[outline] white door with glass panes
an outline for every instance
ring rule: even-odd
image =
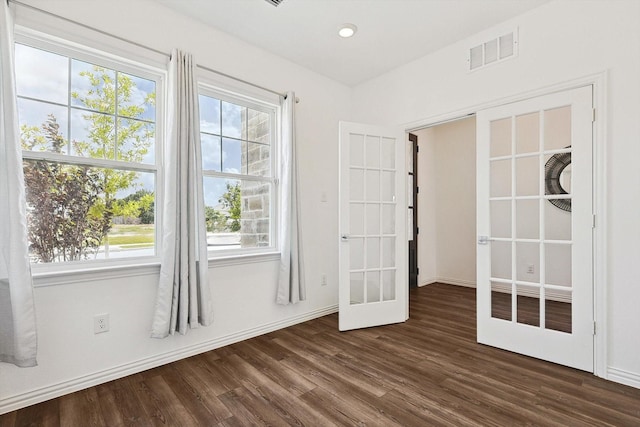
[[[592,87],[588,86],[535,98],[477,112],[477,225],[478,239],[477,262],[477,326],[478,342],[579,369],[593,372],[593,282],[592,261],[593,205],[592,168],[592,128],[593,124]]]
[[[353,123],[340,122],[340,149],[340,186],[339,301],[339,327],[341,331],[406,321],[408,317],[407,250],[406,225],[407,210],[406,199],[406,166],[405,161],[406,145],[404,132],[395,128],[384,128]]]

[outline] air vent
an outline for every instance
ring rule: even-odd
[[[281,4],[284,0],[264,0],[276,7]]]
[[[468,62],[470,71],[474,71],[488,65],[506,60],[517,56],[518,49],[517,30],[492,38],[469,49],[469,53]]]

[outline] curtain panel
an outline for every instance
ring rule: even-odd
[[[281,253],[276,301],[279,304],[294,304],[306,299],[306,290],[304,278],[304,271],[300,214],[298,163],[296,141],[295,112],[296,98],[294,92],[288,92],[286,96],[282,101],[281,180],[281,214],[280,235]]]
[[[161,268],[151,337],[162,338],[177,332],[184,335],[188,329],[211,324],[213,320],[213,309],[208,277],[208,264],[204,206],[197,83],[195,76],[195,63],[192,55],[173,49],[169,66],[168,93],[168,129],[164,150],[164,195],[162,205],[162,222],[163,226]]]
[[[33,287],[28,250],[26,215],[26,202],[21,152],[15,81],[13,19],[8,4],[3,0],[0,5],[0,361],[14,364],[21,367],[29,367],[36,366],[37,340]]]

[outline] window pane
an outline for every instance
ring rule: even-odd
[[[41,263],[155,255],[155,217],[154,208],[155,174],[60,164],[46,161],[24,161],[24,170],[27,199],[27,213],[29,248],[32,262]]]
[[[222,136],[224,136],[233,138],[246,139],[245,125],[244,120],[246,116],[246,108],[230,103],[224,101],[221,103],[222,107]]]
[[[242,141],[226,138],[222,138],[222,171],[228,173],[234,173],[238,174],[246,172],[244,167],[243,169],[242,158],[242,146],[244,145]]]
[[[95,158],[106,159],[115,159],[115,129],[114,116],[105,114],[76,109],[71,109],[71,116],[72,155]]]
[[[155,121],[155,117],[156,111],[155,106],[156,90],[154,81],[123,73],[118,73],[118,115],[122,116],[150,121]]]
[[[247,113],[248,117],[247,122],[247,140],[269,144],[270,142],[270,121],[269,123],[270,115],[267,113],[248,109]]]
[[[15,66],[17,94],[22,97],[28,97],[68,105],[68,58],[63,56],[19,44],[15,44]]]
[[[200,122],[200,130],[203,132],[220,135],[220,100],[211,97],[200,95],[199,98]]]
[[[31,151],[42,151],[55,152],[64,154],[68,154],[68,131],[67,108],[47,103],[22,99],[18,99],[18,110],[21,133],[21,144],[23,149]]]
[[[221,162],[222,158],[221,153],[221,142],[220,137],[206,134],[201,134],[202,157],[203,169],[210,171],[221,171]]]
[[[269,182],[230,179],[215,177],[204,177],[205,209],[208,248],[212,250],[264,247],[271,245],[270,232],[270,210],[271,186]]]
[[[105,113],[115,114],[115,71],[96,65],[73,59],[71,65],[71,105]]]
[[[247,163],[246,167],[248,175],[259,176],[271,176],[270,146],[266,145],[249,142],[248,147],[247,154],[245,162]]]
[[[119,118],[117,132],[117,159],[125,161],[150,164],[155,164],[155,125],[148,122],[130,119]]]

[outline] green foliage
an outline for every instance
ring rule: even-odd
[[[101,175],[93,168],[60,164],[44,161],[25,161],[24,166],[24,176],[27,189],[28,219],[29,225],[28,232],[32,254],[40,261],[44,262],[80,260],[97,250],[111,225],[111,209],[101,196],[103,189]],[[48,120],[42,127],[42,133],[37,139],[23,140],[23,145],[47,143],[54,152],[60,152],[64,141],[59,131],[59,126],[53,116],[49,116]]]
[[[239,183],[234,186],[227,182],[226,187],[227,190],[218,201],[222,204],[223,210],[217,210],[209,206],[205,206],[205,219],[208,232],[235,232],[241,230],[241,188]]]

